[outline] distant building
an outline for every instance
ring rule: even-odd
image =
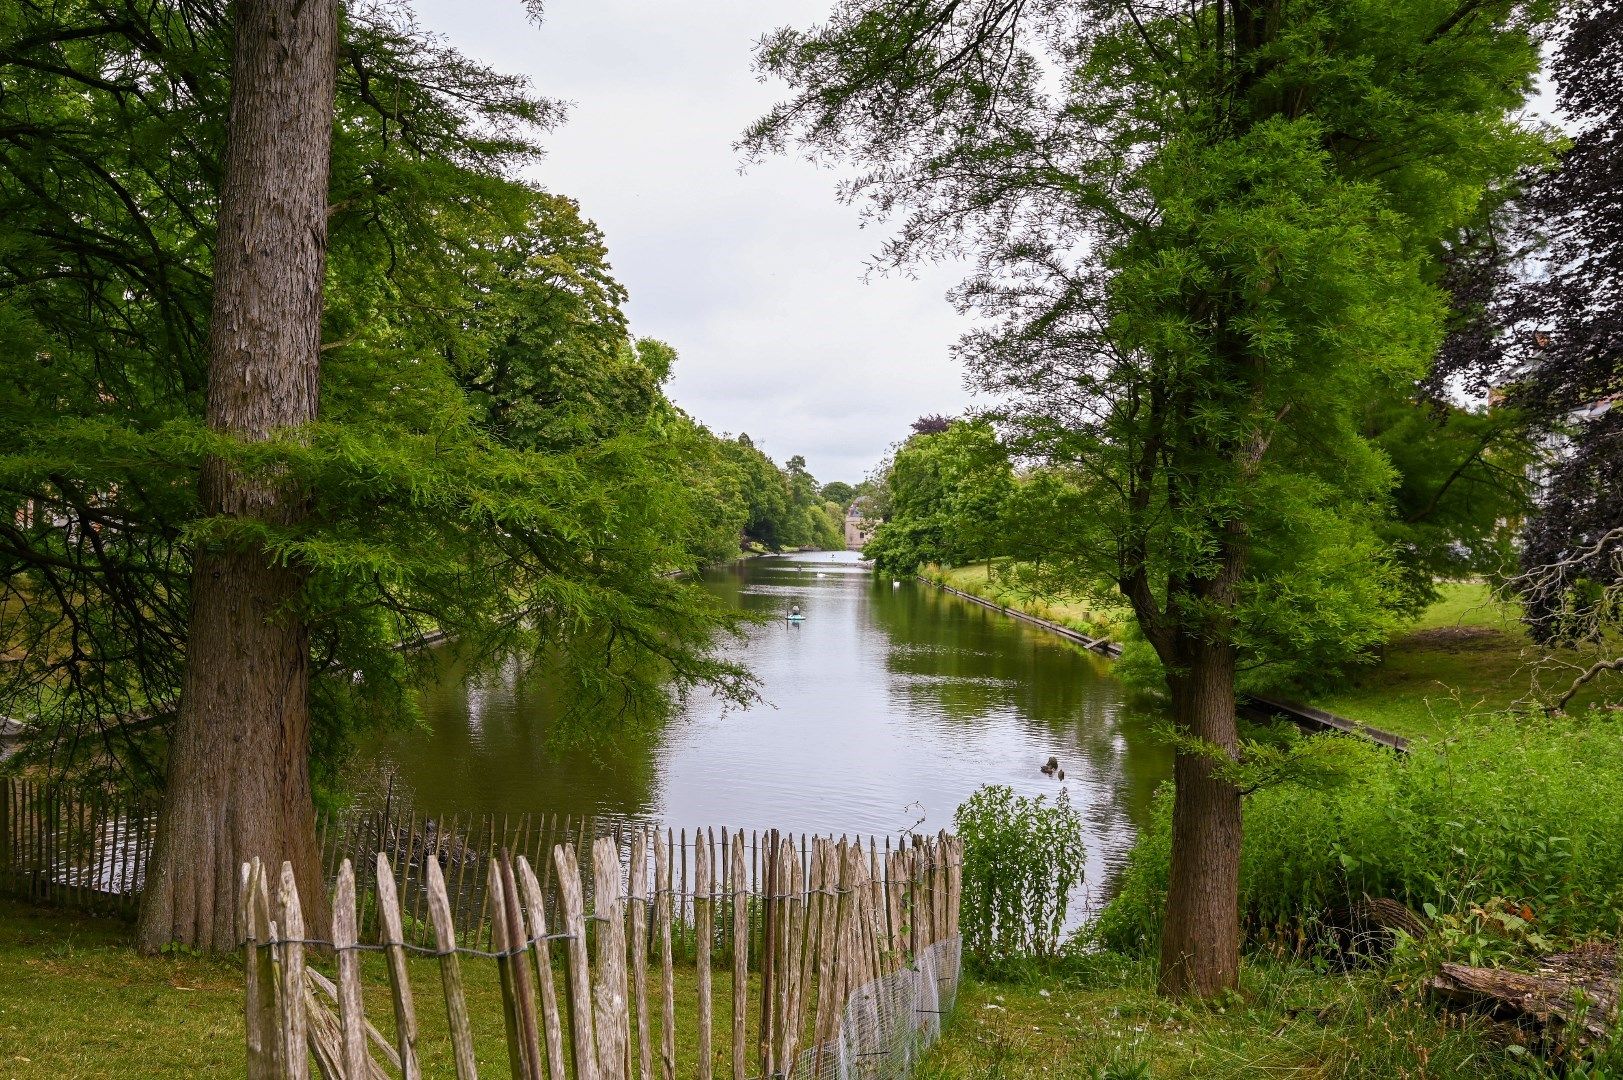
[[[865,546],[878,524],[878,520],[871,520],[867,515],[870,508],[866,498],[858,498],[847,509],[844,523],[845,547],[851,550],[860,550]]]

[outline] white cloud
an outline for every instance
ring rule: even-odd
[[[605,232],[616,274],[631,292],[629,312],[636,333],[666,339],[682,353],[671,396],[716,431],[747,431],[781,460],[801,452],[820,479],[855,481],[924,412],[958,412],[970,401],[948,349],[963,326],[943,296],[959,275],[951,268],[925,270],[917,280],[863,277],[865,260],[879,244],[876,232],[860,230],[857,209],[835,203],[833,174],[797,160],[772,160],[741,174],[734,140],[782,91],[757,81],[750,67],[753,41],[778,24],[807,25],[825,15],[830,0],[651,2],[647,0],[550,0],[542,27],[527,23],[519,0],[418,0],[420,21],[477,60],[531,77],[538,92],[572,102],[569,122],[545,139],[549,155],[534,177],[552,190],[574,197]]]

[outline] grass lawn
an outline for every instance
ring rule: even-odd
[[[1532,644],[1513,610],[1495,600],[1485,584],[1452,582],[1443,586],[1441,598],[1412,628],[1389,643],[1379,663],[1350,670],[1339,687],[1311,695],[1314,705],[1413,738],[1437,738],[1490,717],[1501,723],[1504,711],[1525,706],[1533,682],[1527,656]],[[1603,677],[1582,690],[1569,707],[1573,712],[1623,695],[1623,678]],[[1565,680],[1554,679],[1546,685],[1565,685]]]
[[[119,921],[39,909],[0,899],[0,1080],[75,1080],[79,1078],[142,1078],[244,1075],[243,968],[239,959],[189,956],[142,957],[129,946],[130,927]],[[504,1077],[509,1073],[498,976],[494,961],[466,958],[462,965],[481,1076]],[[425,1077],[454,1076],[437,960],[419,958],[409,961],[421,1034],[419,1045]],[[676,967],[678,1072],[692,1076],[697,1055],[696,984],[692,968]],[[378,953],[363,953],[366,1008],[372,1023],[388,1037],[394,1031],[384,966]],[[715,986],[716,1075],[731,1075],[730,1048],[731,982],[719,972]],[[658,1021],[656,968],[650,978],[650,1009]],[[331,959],[319,958],[313,964],[331,979],[334,973]],[[562,1002],[561,961],[554,952]],[[751,1009],[758,1003],[758,989],[752,989]]]
[[[1504,1058],[1474,1031],[1447,1027],[1430,1011],[1406,1005],[1371,980],[1315,975],[1307,967],[1252,964],[1245,971],[1245,993],[1218,1006],[1182,1006],[1154,996],[1152,963],[1099,955],[1074,962],[1060,974],[1020,985],[967,982],[946,1033],[919,1071],[923,1078],[1316,1076],[1489,1076]],[[244,1073],[241,964],[233,959],[137,956],[127,945],[127,928],[119,922],[48,912],[0,900],[0,1080],[234,1076]],[[464,966],[482,1076],[507,1075],[498,981],[492,963],[469,960]],[[436,1010],[438,974],[433,960],[413,960],[425,1076],[446,1076],[452,1072],[443,1014]],[[381,1031],[390,1032],[382,972],[376,955],[364,957],[368,1010]],[[692,1028],[678,1030],[678,1075],[693,1075],[696,1049]],[[692,971],[678,968],[678,1018],[694,1016]],[[717,1045],[730,1021],[730,994],[718,980]],[[717,1059],[716,1076],[730,1075],[730,1063]]]
[[[1059,975],[1020,985],[969,982],[965,987],[946,1037],[927,1058],[920,1079],[1049,1077],[1085,1080],[1134,1080],[1138,1078],[1363,1077],[1472,1077],[1520,1075],[1516,1060],[1490,1042],[1481,1027],[1445,1024],[1439,1014],[1397,997],[1373,978],[1317,974],[1305,966],[1249,962],[1242,973],[1243,993],[1218,1004],[1178,1004],[1155,996],[1153,963],[1098,953],[1072,962]]]
[[[1113,608],[1102,605],[1094,598],[1054,598],[1041,596],[1022,588],[1016,583],[996,577],[989,563],[981,562],[958,567],[927,567],[923,573],[923,577],[1015,610],[1054,622],[1090,636],[1111,636],[1113,628],[1131,616],[1125,607]]]

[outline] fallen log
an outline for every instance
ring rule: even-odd
[[[1618,1019],[1619,983],[1616,946],[1596,942],[1571,951],[1546,957],[1535,974],[1445,962],[1439,974],[1427,982],[1428,991],[1441,999],[1483,1011],[1497,1019],[1533,1028],[1553,1045],[1579,1049],[1607,1041]]]

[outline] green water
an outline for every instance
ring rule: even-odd
[[[1170,755],[1147,731],[1154,714],[1130,706],[1105,661],[1044,632],[919,583],[879,580],[850,552],[760,558],[708,574],[705,585],[746,610],[771,614],[735,651],[761,679],[762,705],[726,710],[709,698],[695,699],[659,731],[583,749],[560,749],[546,735],[559,706],[542,677],[511,667],[471,679],[450,648],[441,651],[442,676],[424,698],[425,729],[388,738],[367,751],[376,776],[394,776],[395,789],[427,814],[542,812],[666,822],[676,827],[717,826],[876,835],[949,826],[953,809],[982,784],[1006,784],[1025,794],[1067,791],[1087,822],[1090,894],[1107,880],[1147,813],[1154,788],[1170,774]],[[1058,756],[1067,778],[1061,782],[1038,771],[1050,755]],[[783,618],[796,603],[807,616],[798,624]]]

